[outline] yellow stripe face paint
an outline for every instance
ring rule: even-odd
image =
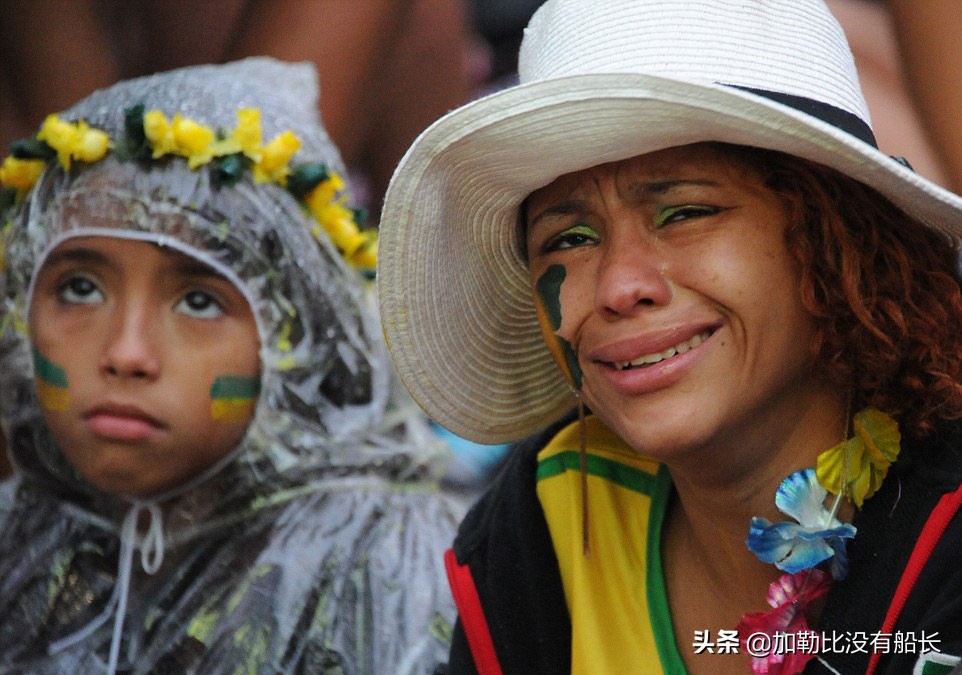
[[[43,408],[50,411],[61,412],[68,410],[73,403],[69,392],[66,372],[62,367],[50,361],[42,354],[34,348],[33,353],[36,389],[39,401]]]
[[[211,415],[213,420],[221,422],[245,422],[253,416],[255,406],[260,387],[259,379],[254,377],[234,376],[221,376],[215,380],[210,390],[211,400]]]

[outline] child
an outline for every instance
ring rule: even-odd
[[[374,240],[357,227],[341,193],[339,158],[316,117],[317,79],[311,66],[252,59],[222,66],[203,66],[127,81],[95,93],[64,114],[47,118],[36,138],[18,145],[0,173],[11,205],[4,217],[4,312],[0,373],[4,427],[18,472],[0,492],[0,673],[173,673],[432,673],[445,659],[454,610],[444,583],[441,552],[453,535],[461,511],[432,487],[443,446],[397,391],[361,271],[373,263]]]

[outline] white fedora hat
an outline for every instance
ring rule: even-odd
[[[926,180],[876,148],[849,48],[840,27],[820,0],[550,0],[536,13],[525,33],[520,56],[520,84],[457,109],[436,122],[419,137],[402,160],[387,193],[381,223],[378,284],[384,330],[402,380],[429,415],[453,432],[479,442],[495,443],[520,438],[557,419],[576,401],[543,342],[518,237],[519,204],[534,190],[569,172],[670,147],[707,140],[770,148],[827,165],[876,189],[912,216],[958,242],[962,236],[962,199]]]

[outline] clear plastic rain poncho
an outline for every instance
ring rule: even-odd
[[[249,172],[234,186],[215,186],[205,166],[192,171],[181,157],[129,162],[112,156],[65,172],[54,163],[5,219],[4,318],[0,360],[0,409],[17,473],[0,492],[0,673],[228,673],[433,673],[445,659],[455,611],[445,580],[442,558],[462,511],[435,487],[446,451],[411,402],[399,393],[364,279],[324,237],[311,236],[312,222],[298,201],[279,185],[254,182]],[[44,257],[60,240],[86,234],[139,238],[176,248],[212,266],[237,284],[252,306],[261,339],[261,389],[253,419],[238,449],[203,474],[157,498],[136,500],[103,494],[80,478],[57,449],[46,428],[36,395],[29,337],[25,331],[29,286]],[[341,162],[318,119],[316,74],[310,65],[252,59],[222,66],[201,66],[128,81],[95,93],[59,117],[85,121],[116,139],[124,134],[124,110],[137,104],[227,130],[236,126],[238,108],[259,107],[265,140],[290,128],[302,141],[294,161],[322,162],[338,170]]]

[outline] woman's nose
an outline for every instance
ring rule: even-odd
[[[646,307],[667,305],[672,296],[672,289],[666,277],[667,262],[657,243],[651,235],[632,228],[618,236],[614,237],[606,243],[600,266],[596,291],[596,308],[604,317],[612,320],[629,315]]]
[[[157,328],[145,308],[131,304],[116,307],[113,312],[104,344],[102,356],[101,369],[109,375],[127,378],[154,379],[159,374],[161,362],[158,341],[162,339],[158,334]]]

